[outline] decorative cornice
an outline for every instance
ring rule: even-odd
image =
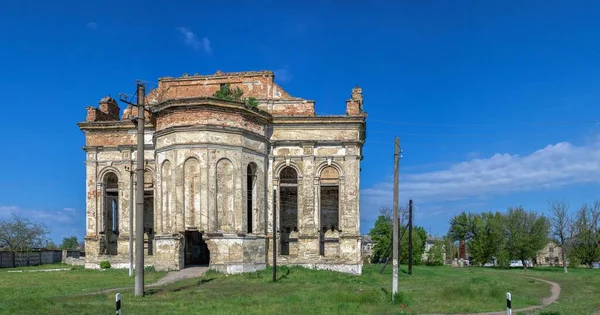
[[[137,127],[130,121],[125,120],[121,121],[105,121],[83,122],[77,123],[80,129],[84,131],[107,130],[137,130]],[[155,126],[150,123],[146,123],[145,127],[147,131],[154,130]]]
[[[242,135],[260,142],[268,142],[267,138],[263,135],[250,131],[246,129],[235,127],[222,126],[212,125],[192,125],[188,126],[179,126],[169,127],[161,130],[154,133],[154,139],[165,136],[170,134],[182,132],[197,131],[223,132],[226,133]]]
[[[366,115],[361,116],[330,115],[332,116],[273,116],[273,125],[277,126],[278,125],[301,124],[324,124],[322,123],[331,124],[346,124],[353,123],[361,125],[366,122]]]
[[[195,97],[191,98],[183,98],[167,100],[152,106],[151,110],[158,120],[161,114],[169,110],[176,110],[179,108],[191,109],[189,108],[203,108],[210,111],[222,110],[229,111],[244,112],[245,114],[249,114],[261,120],[266,124],[270,123],[273,117],[267,112],[257,108],[246,106],[244,102],[236,101],[230,101],[219,99],[212,97]]]
[[[137,146],[135,145],[118,145],[116,146],[84,146],[83,149],[86,152],[96,152],[109,151],[107,152],[114,151],[121,152],[125,150],[129,150],[133,151],[137,150]],[[145,144],[144,146],[144,150],[146,151],[150,151],[155,149],[153,144]]]
[[[339,145],[343,142],[345,144],[352,144],[360,146],[364,144],[364,140],[346,140],[342,141],[338,140],[311,140],[316,145]],[[300,140],[271,140],[270,142],[273,147],[280,146],[290,146],[288,145],[300,146],[308,141],[305,139]]]
[[[223,149],[235,151],[240,151],[246,153],[257,155],[263,157],[269,156],[263,152],[261,152],[244,147],[231,145],[210,143],[195,143],[193,144],[174,144],[159,148],[155,150],[155,153],[161,153],[179,149]]]

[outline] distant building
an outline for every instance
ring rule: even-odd
[[[540,266],[562,266],[562,249],[559,245],[552,241],[550,241],[542,250],[538,252],[535,258],[535,265]]]
[[[428,237],[425,244],[425,249],[422,255],[422,261],[426,261],[428,258],[429,253],[430,249],[434,246],[436,242],[440,242],[443,240],[433,237]],[[445,246],[443,246],[444,250],[443,251],[443,260],[445,264],[446,262],[446,255]]]
[[[362,237],[361,235],[361,253],[362,251],[363,262],[370,263],[372,258],[374,242],[372,241],[371,237],[367,235],[363,235]]]

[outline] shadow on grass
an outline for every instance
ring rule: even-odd
[[[206,283],[208,283],[216,279],[214,278],[210,278],[206,279],[201,279],[196,283],[191,284],[183,286],[174,287],[168,286],[157,288],[155,288],[147,289],[144,293],[145,296],[149,296],[169,293],[170,292],[179,292],[179,291],[191,289],[196,288]]]
[[[284,272],[284,274],[280,276],[275,280],[279,281],[280,280],[287,279],[290,273],[290,269],[286,268],[281,270],[279,270]]]

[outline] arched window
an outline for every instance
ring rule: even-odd
[[[289,166],[282,169],[279,175],[279,196],[280,216],[281,250],[281,255],[289,255],[289,233],[298,230],[298,178],[296,170]]]
[[[339,231],[339,173],[335,167],[327,166],[321,171],[320,178],[320,221],[322,240],[327,230],[335,231]],[[322,243],[321,250],[321,255],[324,255],[324,247]]]
[[[256,206],[256,164],[250,163],[247,168],[247,214],[246,218],[247,222],[247,233],[253,233],[253,212]]]
[[[153,255],[153,251],[154,229],[154,178],[153,173],[150,169],[146,169],[144,175],[144,232],[146,237],[145,242],[146,251],[148,255]]]
[[[109,172],[104,177],[103,183],[105,188],[104,191],[104,217],[105,219],[104,232],[106,239],[106,255],[117,255],[117,245],[119,230],[119,197],[118,176],[113,172]]]

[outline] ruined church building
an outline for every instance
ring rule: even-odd
[[[249,272],[265,268],[273,260],[273,210],[277,215],[277,263],[360,274],[362,269],[359,201],[360,167],[366,127],[361,87],[353,88],[344,115],[315,115],[315,101],[292,97],[274,82],[275,77],[272,71],[225,73],[219,71],[212,75],[184,75],[178,78],[159,78],[158,87],[146,95],[145,176],[145,213],[144,224],[145,262],[159,270],[179,270],[191,265],[207,265],[212,269],[227,273]],[[99,101],[99,107],[88,107],[86,120],[77,124],[85,135],[86,169],[86,268],[98,268],[101,261],[109,260],[114,268],[128,267],[131,200],[130,185],[135,185],[136,128],[130,118],[137,115],[137,107],[127,106],[120,118],[121,110],[114,98],[106,97]],[[258,105],[242,101],[228,101],[212,96],[227,86],[243,90],[243,99],[256,98]]]

